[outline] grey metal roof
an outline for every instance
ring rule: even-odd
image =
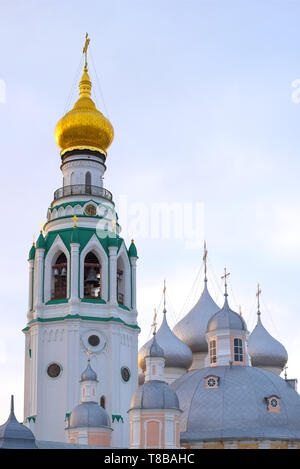
[[[283,369],[286,364],[288,359],[288,355],[286,350],[284,346],[278,341],[270,335],[263,325],[260,318],[260,314],[259,312],[256,326],[250,335],[248,339],[248,352],[250,356],[251,360],[251,364],[254,366],[267,366],[280,367]]]
[[[175,335],[171,330],[167,322],[165,311],[162,323],[159,329],[156,334],[156,340],[159,345],[164,351],[165,363],[165,367],[175,367],[179,368],[188,369],[192,363],[193,357],[192,353],[190,348]],[[145,362],[145,356],[149,348],[149,344],[153,341],[151,338],[139,351],[138,359],[139,365],[144,371],[146,367]]]
[[[149,345],[145,348],[144,353],[145,353],[144,357],[157,357],[164,358],[164,352],[163,350],[157,342],[156,338],[156,334],[154,334],[152,340],[146,344],[148,344]]]
[[[132,396],[130,408],[151,409],[179,409],[179,405],[178,398],[175,391],[166,383],[162,381],[156,380],[152,380],[147,382],[138,388]]]
[[[90,361],[88,361],[88,363],[87,367],[83,372],[81,375],[81,381],[97,381],[97,375],[95,371],[91,368]]]
[[[95,402],[84,402],[75,407],[71,414],[70,419],[69,428],[80,427],[110,427],[110,419],[106,410]]]
[[[180,407],[183,412],[181,419],[181,441],[228,438],[277,438],[300,439],[300,396],[286,381],[270,371],[259,368],[238,366],[228,367],[223,366],[206,368],[189,372],[176,380],[171,386],[177,393]],[[269,413],[264,398],[273,394],[280,396],[280,413]],[[219,387],[215,389],[205,389],[205,379],[210,373],[219,377]]]
[[[204,288],[199,300],[187,315],[180,321],[176,324],[173,330],[177,337],[189,346],[193,352],[208,352],[208,346],[205,335],[207,330],[207,326],[210,319],[216,312],[220,310],[220,307],[215,303],[210,294],[207,287],[207,281],[205,281]]]
[[[11,407],[10,414],[7,421],[0,427],[0,448],[25,449],[36,449],[35,438],[31,430],[24,425],[18,422],[15,416],[14,411],[14,399],[11,395]]]
[[[219,329],[228,329],[243,330],[247,331],[247,327],[245,322],[241,315],[233,311],[229,306],[226,295],[225,300],[222,309],[212,316],[208,323],[207,330],[209,332]]]

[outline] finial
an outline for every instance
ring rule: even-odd
[[[86,71],[86,73],[88,69],[87,68],[87,52],[90,41],[90,38],[88,38],[88,33],[86,33],[85,40],[85,44],[83,50],[84,55],[85,53],[85,62],[84,71]]]
[[[43,222],[41,222],[40,225],[40,233],[44,232],[43,231]]]
[[[259,317],[261,313],[260,312],[260,297],[261,291],[259,283],[258,282],[256,297],[257,295],[257,314]]]
[[[151,326],[152,328],[153,326],[153,335],[157,334],[156,333],[157,321],[156,322],[157,316],[157,312],[155,307],[154,312],[153,322]]]
[[[166,313],[166,280],[164,280],[163,297],[164,295],[164,306],[163,313]]]
[[[72,216],[72,218],[74,222],[74,228],[78,227],[77,226],[76,223],[78,219],[78,218],[75,214],[73,218]]]
[[[131,242],[132,243],[134,244],[134,239],[132,239]]]
[[[86,353],[88,357],[88,363],[90,363],[90,356],[92,353],[89,348]]]
[[[241,304],[240,306],[239,304],[239,313],[241,317],[242,315]]]
[[[33,234],[33,246],[35,246],[35,234]]]
[[[11,413],[14,413],[14,395],[11,395]]]
[[[287,370],[288,366],[285,366],[284,369],[284,379],[287,380]]]
[[[204,281],[207,282],[207,254],[206,241],[204,241],[204,253],[203,257],[204,267],[204,275],[205,273]]]
[[[224,279],[225,292],[224,296],[225,296],[226,299],[228,295],[227,290],[227,277],[231,274],[228,272],[227,274],[226,268],[225,266],[224,271],[224,275],[220,278],[223,279]]]

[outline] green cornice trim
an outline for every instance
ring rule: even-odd
[[[92,303],[97,303],[106,304],[106,301],[104,299],[92,298],[83,298],[82,297],[81,302]]]
[[[112,423],[116,420],[117,422],[122,421],[120,422],[124,423],[124,420],[122,416],[121,415],[117,415],[113,414],[112,417]]]
[[[122,319],[114,317],[107,317],[107,318],[91,316],[83,316],[76,314],[77,315],[72,315],[68,314],[67,316],[61,317],[47,318],[43,318],[39,317],[30,321],[27,326],[22,331],[24,332],[28,330],[29,330],[30,326],[38,322],[44,323],[49,322],[61,321],[68,320],[77,319],[93,321],[108,322],[116,322],[124,325],[131,328],[135,329],[140,330],[139,326],[137,325],[129,324],[122,320]]]
[[[130,311],[130,309],[126,306],[122,304],[118,304],[119,307],[127,311]]]
[[[66,299],[55,299],[47,301],[45,304],[48,305],[54,304],[67,303],[69,301],[66,297]]]
[[[27,419],[26,419],[28,423],[32,420],[35,424],[36,419],[36,415],[32,416],[27,417]]]

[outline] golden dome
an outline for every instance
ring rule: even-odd
[[[91,89],[92,85],[88,74],[87,65],[85,63],[84,71],[79,86],[80,96],[73,108],[60,119],[56,126],[55,133],[55,138],[57,143],[61,150],[61,156],[68,151],[76,150],[89,150],[96,151],[102,154],[106,157],[106,151],[112,142],[114,134],[113,128],[110,122],[101,112],[97,110],[95,104],[91,98]]]

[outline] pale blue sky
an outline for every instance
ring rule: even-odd
[[[99,108],[110,118],[115,130],[115,138],[108,155],[105,185],[118,201],[118,195],[127,196],[129,204],[141,202],[150,207],[151,202],[204,203],[205,236],[208,244],[211,270],[211,291],[217,290],[217,300],[222,301],[219,281],[225,265],[231,273],[230,302],[235,310],[240,303],[250,331],[255,323],[255,295],[257,280],[262,286],[262,320],[270,332],[284,343],[289,353],[289,377],[299,377],[299,307],[300,217],[299,184],[300,106],[292,101],[292,81],[300,77],[300,1],[159,0],[59,1],[8,1],[0,0],[0,79],[6,83],[6,103],[0,103],[1,149],[1,206],[2,224],[1,301],[0,366],[2,379],[0,389],[0,425],[7,416],[10,394],[15,393],[17,417],[22,420],[24,340],[21,330],[26,323],[28,281],[27,258],[33,233],[38,233],[40,220],[44,220],[55,189],[62,186],[59,151],[54,139],[54,127],[63,114],[80,62],[85,32],[91,36],[91,51],[104,97],[103,103],[91,61],[90,69]],[[169,321],[171,326],[187,311],[201,290],[202,279],[183,308],[201,265],[203,252],[186,248],[184,240],[137,239],[131,232],[126,241],[135,238],[139,254],[138,281],[139,322],[142,327],[141,344],[147,339],[154,308],[160,301],[163,278],[167,278]],[[72,104],[78,93],[76,83]]]

